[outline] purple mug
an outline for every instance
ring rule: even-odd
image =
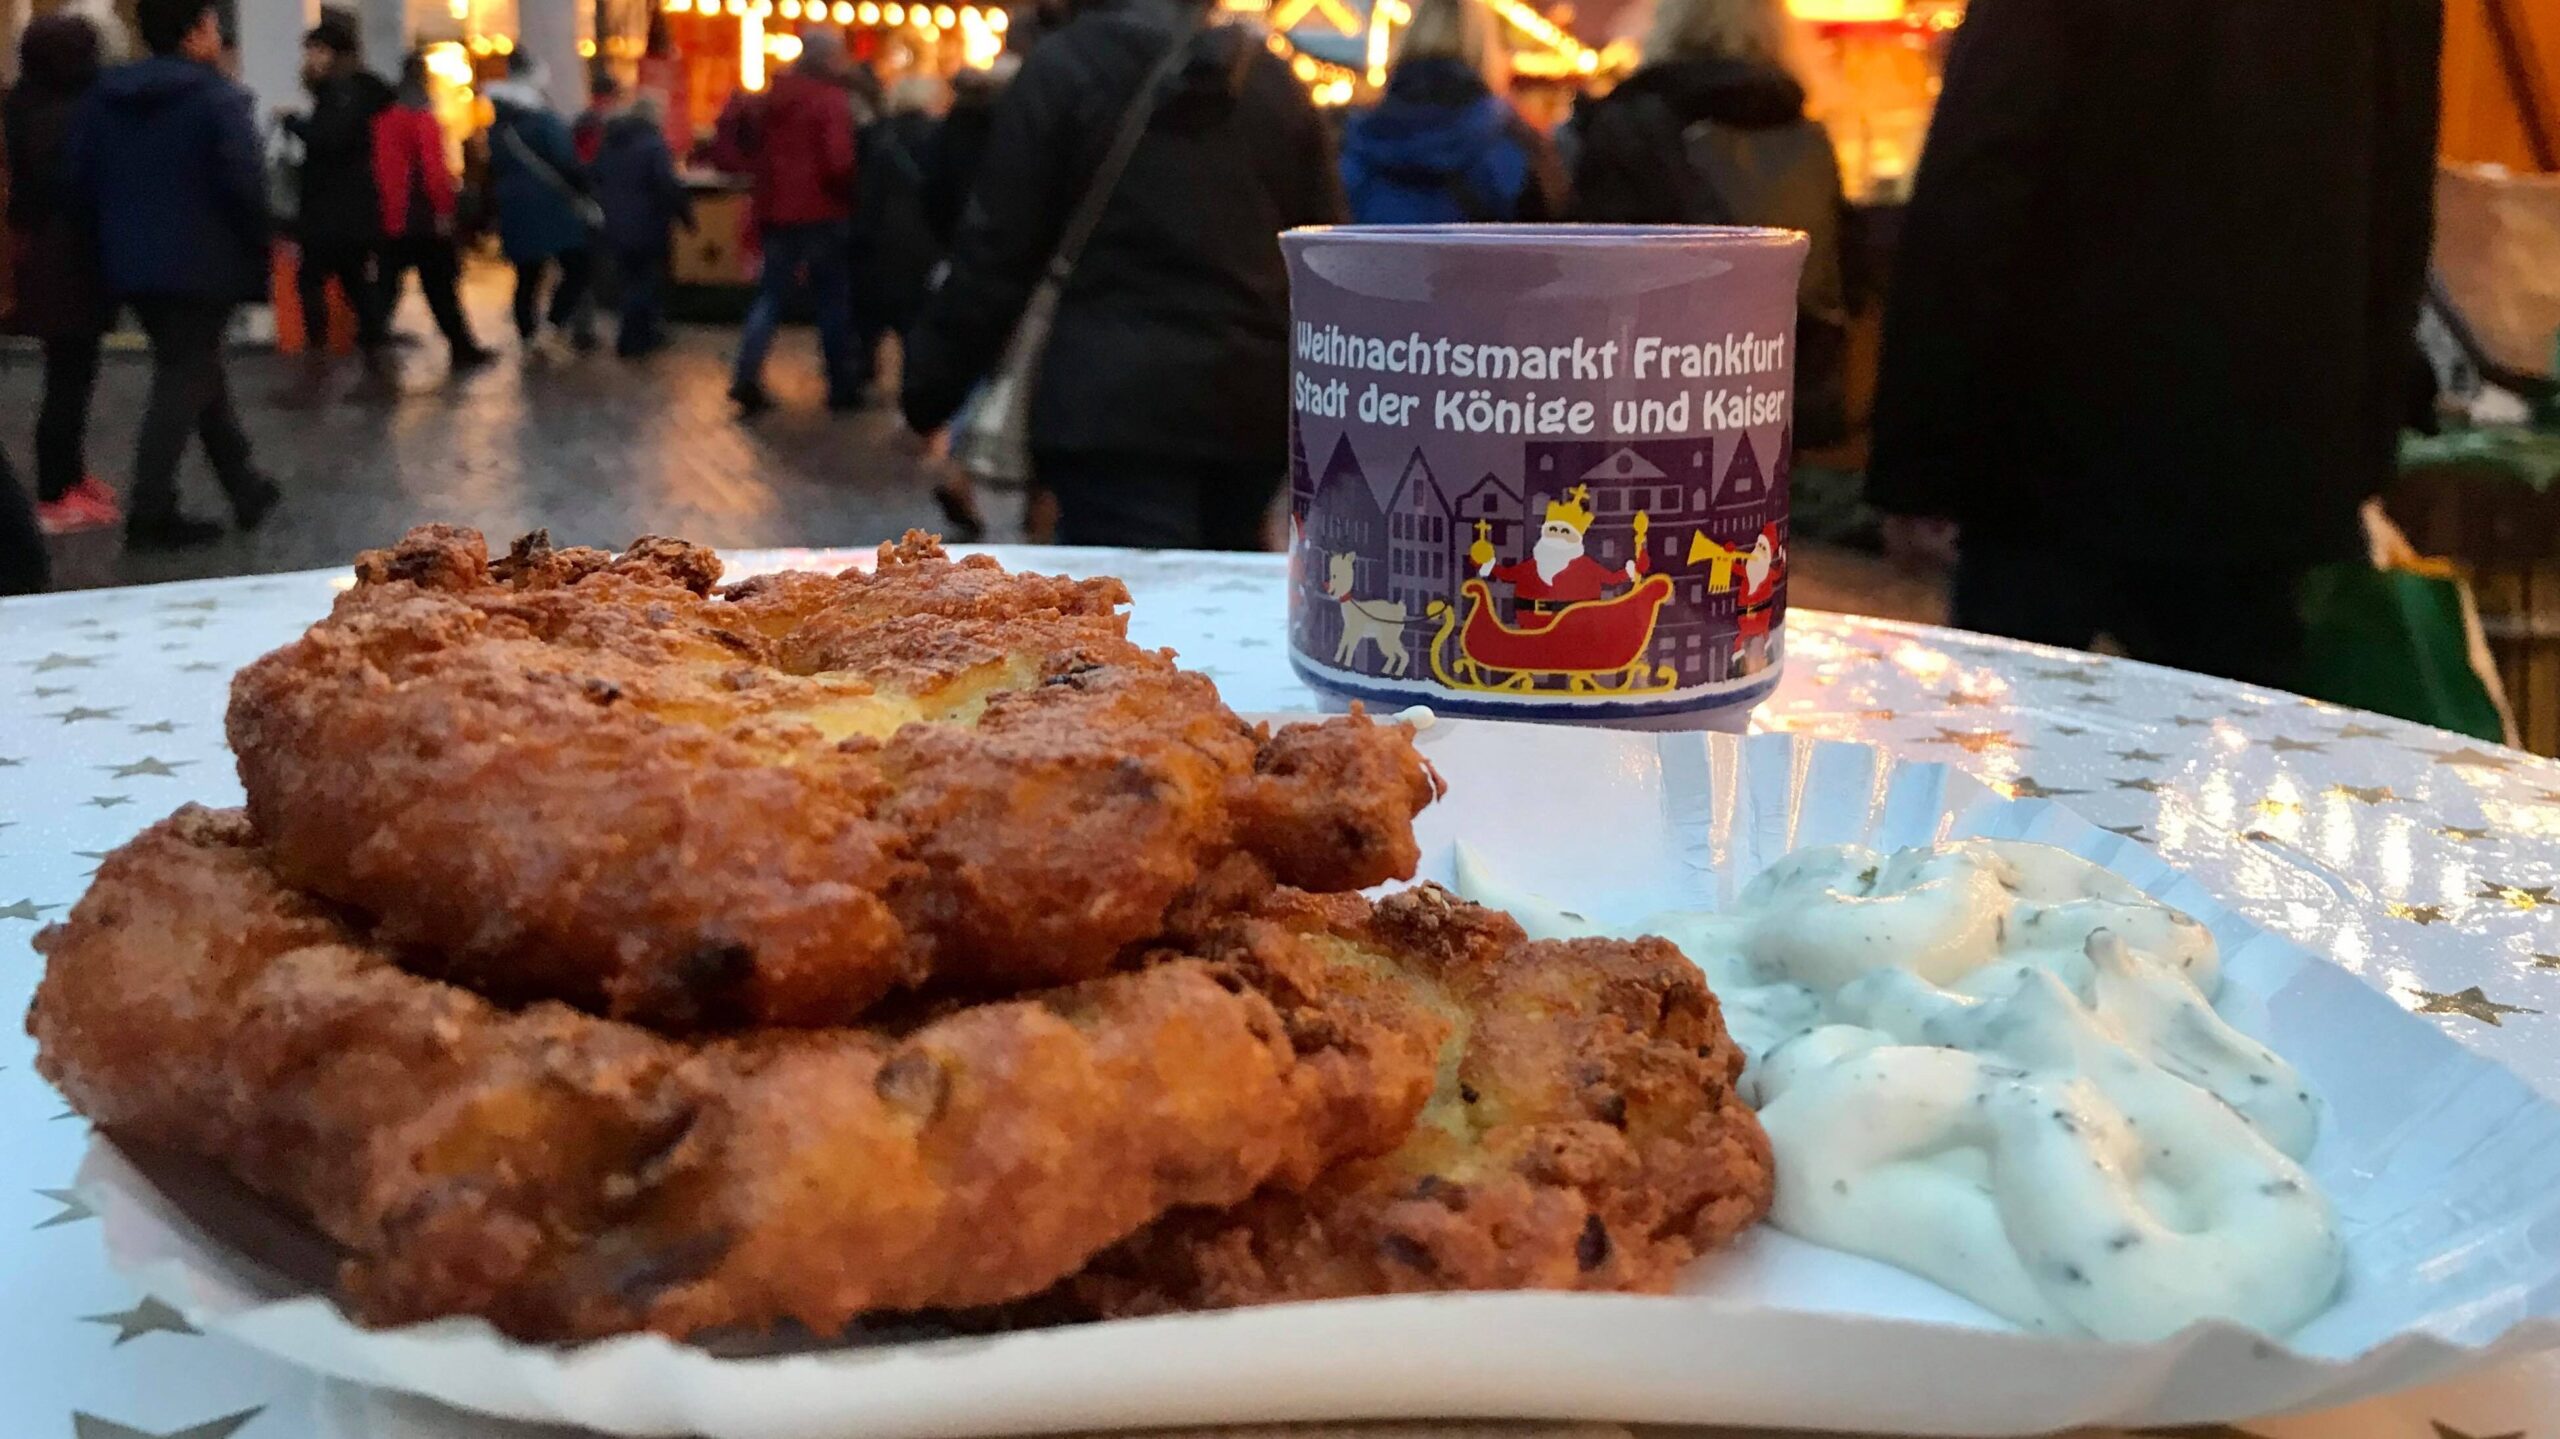
[[[1776,681],[1782,656],[1796,295],[1808,242],[1800,232],[1738,227],[1504,226],[1302,228],[1281,236],[1292,288],[1290,635],[1293,665],[1326,701],[1491,717],[1682,728],[1739,728]]]

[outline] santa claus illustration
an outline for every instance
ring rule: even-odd
[[[1588,485],[1574,486],[1563,502],[1550,501],[1545,508],[1542,526],[1530,554],[1520,561],[1497,565],[1491,545],[1480,539],[1470,554],[1481,576],[1512,584],[1523,607],[1533,613],[1600,598],[1612,587],[1634,583],[1650,569],[1643,542],[1645,516],[1637,516],[1636,556],[1622,567],[1611,568],[1591,558],[1586,551],[1586,536],[1593,520]]]
[[[1774,524],[1764,525],[1740,567],[1742,582],[1737,601],[1735,648],[1732,674],[1742,675],[1756,672],[1770,665],[1770,638],[1779,592],[1786,574],[1785,549]]]

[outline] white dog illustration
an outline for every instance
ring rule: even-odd
[[[1362,642],[1374,643],[1383,657],[1387,676],[1401,676],[1412,663],[1403,642],[1403,628],[1409,620],[1402,602],[1390,600],[1358,600],[1350,597],[1354,581],[1355,556],[1347,552],[1330,557],[1325,593],[1339,603],[1343,620],[1343,631],[1334,656],[1335,664],[1349,666]]]

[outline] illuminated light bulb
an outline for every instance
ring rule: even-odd
[[[880,5],[873,0],[863,0],[858,9],[860,23],[866,26],[877,26],[881,19]]]
[[[578,44],[578,53],[583,58],[593,58],[596,53],[596,46],[593,40],[580,40]]]
[[[759,18],[765,18],[773,15],[773,0],[753,0],[751,11]]]
[[[949,29],[958,23],[954,8],[948,5],[937,5],[932,12],[933,23],[939,28]]]
[[[1313,59],[1302,54],[1293,61],[1292,70],[1301,81],[1312,82],[1318,74],[1318,67]]]
[[[511,54],[515,47],[511,38],[504,36],[498,36],[491,42],[495,53],[502,56]]]
[[[883,12],[885,23],[892,28],[903,27],[906,22],[906,14],[905,5],[893,2],[886,5]]]
[[[1584,49],[1577,55],[1575,63],[1578,71],[1587,74],[1596,72],[1600,64],[1600,56],[1592,50]]]
[[[855,10],[850,0],[838,0],[830,12],[835,22],[840,25],[851,25],[855,17]]]
[[[799,0],[780,0],[779,13],[784,20],[796,20],[800,18],[802,12]]]
[[[990,31],[1000,35],[1006,33],[1009,28],[1009,12],[1001,8],[991,8],[987,13],[986,22]]]
[[[746,0],[726,0],[726,12],[733,17],[743,17],[747,12]]]

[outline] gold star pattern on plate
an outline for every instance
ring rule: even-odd
[[[2422,926],[2443,922],[2446,917],[2441,907],[2434,905],[2415,905],[2397,901],[2385,904],[2385,912],[2392,917],[2408,920]]]
[[[2087,793],[2086,790],[2049,787],[2030,777],[2022,777],[2006,784],[2003,788],[2012,798],[2046,798]]]
[[[129,726],[131,732],[137,734],[172,734],[177,727],[174,721],[162,720],[146,724],[133,724]]]
[[[2514,767],[2515,759],[2466,746],[2454,750],[2433,753],[2434,763],[2441,765],[2479,768],[2504,771]]]
[[[2138,747],[2127,751],[2116,752],[2116,757],[2137,764],[2162,762],[2168,757],[2164,754],[2153,752]]]
[[[0,907],[0,919],[14,919],[32,921],[39,919],[42,911],[60,907],[53,904],[38,905],[30,898],[22,898],[11,904]]]
[[[2145,775],[2131,778],[2115,779],[2110,782],[2114,788],[2156,794],[2162,790],[2161,784],[2154,778]]]
[[[67,725],[92,720],[112,719],[121,713],[121,707],[99,708],[77,706],[47,716]]]
[[[2487,828],[2470,828],[2450,826],[2445,826],[2438,829],[2439,835],[2457,842],[2468,843],[2475,843],[2489,838],[2493,831]]]
[[[2487,1023],[2493,1027],[2502,1027],[2501,1014],[2538,1014],[2542,1011],[2490,1000],[2477,985],[2452,993],[2439,993],[2421,989],[2413,991],[2422,1001],[2415,1011],[2424,1014],[2458,1014]]]
[[[134,1308],[125,1311],[82,1316],[82,1322],[115,1326],[118,1332],[110,1347],[119,1347],[132,1340],[153,1333],[193,1336],[202,1333],[178,1311],[154,1297],[144,1296]]]
[[[2501,900],[2518,910],[2533,910],[2543,905],[2553,903],[2553,885],[2525,887],[2485,880],[2484,885],[2475,898]]]
[[[2335,737],[2343,740],[2388,738],[2392,732],[2386,729],[2360,723],[2351,722],[2335,732]]]
[[[2283,736],[2278,736],[2268,740],[2266,746],[2270,751],[2278,753],[2324,752],[2325,742],[2298,740]]]
[[[144,1430],[80,1411],[73,1411],[73,1439],[228,1439],[263,1411],[264,1406],[258,1406],[177,1430],[165,1431]]]
[[[115,779],[128,779],[136,777],[176,777],[176,770],[190,765],[195,761],[165,761],[153,756],[145,756],[143,759],[125,764],[97,766]]]
[[[89,806],[103,809],[110,809],[131,803],[130,797],[122,795],[91,796],[85,803]]]
[[[95,1214],[73,1191],[61,1189],[40,1189],[35,1192],[61,1206],[57,1213],[33,1226],[37,1231],[94,1218]]]
[[[75,655],[57,652],[48,654],[36,660],[22,662],[35,673],[42,674],[67,669],[86,669],[95,668],[98,656],[90,655]]]
[[[1957,746],[1972,754],[1981,754],[1996,748],[2012,747],[2017,743],[2010,732],[2005,730],[1959,730],[1939,726],[1936,736],[1919,741],[1925,744],[1948,744]]]
[[[2332,785],[2328,793],[2347,797],[2368,805],[2376,805],[2396,800],[2400,797],[2388,786],[2361,787],[2342,784]]]

